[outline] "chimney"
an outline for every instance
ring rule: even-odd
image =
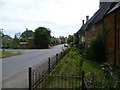
[[[86,16],[86,23],[89,19],[89,16]]]
[[[28,29],[29,28],[26,28],[26,32]]]
[[[84,25],[84,20],[82,20],[82,25]]]

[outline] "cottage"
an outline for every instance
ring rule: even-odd
[[[109,11],[104,19],[104,25],[107,30],[108,30],[107,38],[106,47],[107,45],[106,50],[106,56],[108,61],[113,63],[118,66],[120,66],[120,2],[119,2]]]
[[[106,50],[105,55],[106,60],[112,64],[117,65],[115,66],[120,66],[120,2],[107,2],[101,3],[100,1],[100,9],[88,20],[87,21],[84,25],[84,22],[83,25],[77,33],[77,34],[79,38],[79,42],[83,43],[85,42],[86,49],[88,47],[89,47],[91,40],[96,39],[99,34],[104,30],[108,30],[106,43],[105,47],[106,45]]]

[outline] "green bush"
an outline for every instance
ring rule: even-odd
[[[20,42],[28,42],[28,39],[26,38],[20,38]]]

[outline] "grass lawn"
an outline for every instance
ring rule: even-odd
[[[117,80],[117,76],[113,73],[112,77],[106,76],[105,75],[102,70],[101,64],[102,65],[105,63],[101,62],[96,62],[84,59],[79,53],[78,51],[72,50],[59,62],[59,63],[52,71],[50,74],[53,75],[59,75],[74,76],[72,75],[76,76],[80,76],[79,75],[81,76],[81,72],[83,69],[85,72],[85,77],[88,81],[88,82],[91,86],[93,88],[120,88],[120,83],[116,83],[115,81]],[[56,88],[81,88],[81,78],[77,78],[71,79],[62,78],[58,77],[60,78],[55,77],[47,76],[43,81],[42,83],[38,85],[38,88],[42,88],[40,87],[47,88],[51,88],[49,87]]]
[[[5,52],[0,51],[0,58],[3,58],[13,56],[20,55],[23,54],[19,52],[15,52],[3,51]]]

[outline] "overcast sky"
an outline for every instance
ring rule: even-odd
[[[67,36],[70,34],[76,33],[78,31],[82,24],[82,19],[86,20],[86,15],[88,15],[91,17],[99,8],[99,0],[0,0],[0,29],[3,28],[3,32],[6,34],[13,36],[14,36],[15,33],[22,32],[27,28],[34,31],[37,27],[42,26],[47,27],[45,28],[50,28],[51,32],[52,32],[51,35],[57,37],[64,35],[62,36]]]

